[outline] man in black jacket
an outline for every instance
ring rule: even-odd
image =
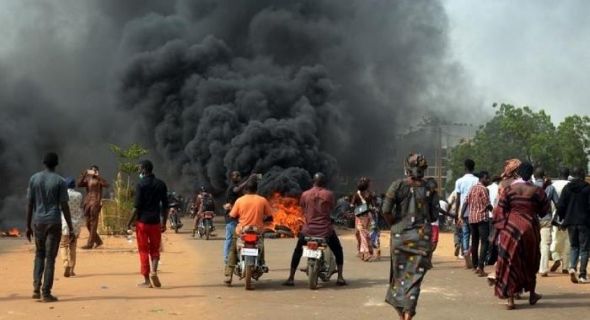
[[[557,213],[560,218],[564,219],[562,226],[567,228],[569,235],[571,250],[570,269],[569,271],[572,283],[588,283],[587,276],[587,268],[590,246],[590,185],[584,181],[585,173],[583,169],[579,167],[574,167],[572,171],[573,180],[564,187],[557,206]],[[576,276],[576,270],[578,259],[580,260],[580,270],[579,277]]]

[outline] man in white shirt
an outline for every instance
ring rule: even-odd
[[[62,236],[60,246],[60,251],[64,269],[64,277],[75,276],[74,268],[76,263],[76,251],[77,239],[80,235],[82,223],[84,222],[84,215],[82,203],[83,198],[81,193],[75,190],[76,182],[74,178],[69,177],[65,179],[69,199],[68,203],[70,208],[71,216],[71,220],[73,228],[73,239],[71,238],[65,218],[62,212]]]
[[[457,194],[456,205],[458,214],[463,213],[463,216],[458,220],[462,219],[461,232],[461,248],[466,261],[466,268],[470,269],[473,267],[469,257],[470,257],[469,250],[470,235],[469,216],[469,208],[463,212],[462,207],[465,203],[465,199],[473,186],[479,183],[479,179],[473,174],[475,166],[475,162],[469,158],[464,161],[464,168],[465,172],[464,176],[458,179],[455,184],[455,190]]]
[[[553,261],[553,264],[550,269],[551,272],[555,272],[561,265],[562,273],[567,274],[570,260],[570,243],[567,229],[561,229],[553,225],[553,236],[551,240],[550,249]],[[558,179],[552,182],[552,184],[556,192],[558,197],[560,197],[564,186],[570,182],[568,178],[569,176],[569,169],[565,167],[561,167],[558,171]],[[555,211],[553,213],[555,216]]]

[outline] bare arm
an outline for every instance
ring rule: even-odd
[[[29,199],[26,211],[26,224],[27,228],[26,233],[27,238],[31,243],[31,237],[33,236],[32,225],[32,219],[34,203],[32,199]]]
[[[80,176],[77,182],[77,186],[80,187],[87,187],[87,185],[86,172],[83,172]]]
[[[138,212],[137,208],[133,208],[130,219],[129,220],[127,225],[128,229],[129,230],[130,230],[133,223],[137,218]]]

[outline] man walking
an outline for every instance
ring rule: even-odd
[[[100,174],[98,166],[92,165],[89,170],[82,173],[78,181],[78,187],[82,187],[86,188],[86,196],[84,200],[84,210],[87,228],[89,233],[87,244],[80,248],[85,250],[102,246],[103,242],[97,232],[100,210],[101,212],[101,205],[103,188],[108,188],[109,184]]]
[[[457,195],[456,200],[456,210],[461,213],[459,226],[461,227],[461,247],[466,263],[465,268],[470,269],[473,267],[469,251],[470,230],[469,223],[469,208],[463,211],[462,207],[465,203],[465,199],[471,188],[479,182],[479,179],[473,175],[473,173],[475,166],[475,162],[469,158],[464,161],[464,169],[465,173],[464,176],[458,179],[455,184],[455,191]]]
[[[169,210],[167,186],[162,180],[156,178],[153,172],[153,166],[152,162],[148,160],[143,160],[139,166],[139,175],[140,179],[136,186],[135,191],[134,206],[131,217],[128,223],[128,229],[131,229],[132,223],[136,220],[136,230],[137,242],[140,259],[140,271],[144,278],[144,282],[138,284],[138,287],[145,288],[160,287],[161,285],[157,272],[160,256],[161,233],[165,232]],[[151,261],[151,273],[150,270],[150,259]]]
[[[45,155],[43,161],[46,169],[33,175],[30,179],[27,192],[28,203],[26,213],[27,228],[26,233],[27,238],[31,243],[31,237],[34,236],[36,249],[35,254],[33,299],[40,299],[44,302],[54,302],[59,300],[51,294],[54,279],[55,263],[61,238],[62,221],[61,219],[62,211],[70,234],[74,234],[68,202],[68,196],[66,184],[63,178],[54,172],[59,162],[57,153],[50,152]]]
[[[76,254],[76,249],[77,239],[80,234],[83,217],[82,204],[82,194],[74,189],[76,184],[75,178],[68,177],[65,180],[68,190],[67,191],[69,199],[68,203],[69,205],[74,233],[70,234],[64,215],[62,213],[62,234],[60,246],[61,256],[64,268],[64,277],[75,276]]]
[[[570,262],[570,244],[567,229],[562,227],[554,226],[552,228],[552,235],[550,250],[552,254],[553,264],[549,271],[554,272],[561,267],[563,274],[567,274]],[[568,178],[570,174],[569,168],[565,167],[558,168],[558,179],[553,182],[553,186],[558,197],[559,198],[561,196],[563,188],[570,182]],[[557,213],[554,210],[554,215]]]
[[[557,207],[557,213],[563,220],[562,226],[568,229],[569,238],[571,246],[570,267],[569,273],[572,283],[588,283],[587,274],[587,268],[590,246],[590,185],[584,181],[585,173],[581,167],[576,167],[572,169],[572,181],[564,187]],[[578,261],[580,261],[579,277],[577,277],[576,272]]]
[[[551,222],[552,216],[551,211],[539,213],[540,220],[539,218],[541,237],[540,247],[541,255],[541,260],[539,270],[541,277],[548,277],[551,237]],[[546,179],[544,169],[541,167],[537,167],[534,173],[535,181],[535,185],[544,189],[547,198],[554,206],[557,205],[558,197],[553,186],[550,184],[550,180]]]
[[[462,209],[461,218],[469,206],[469,217],[468,219],[472,238],[471,245],[471,259],[474,269],[476,275],[483,277],[487,275],[484,271],[485,261],[488,254],[490,228],[488,211],[492,211],[492,206],[490,202],[488,186],[489,182],[489,173],[485,171],[479,172],[479,182],[471,188],[465,199],[465,203]],[[481,249],[478,254],[478,248],[481,242]],[[464,224],[466,222],[460,222]]]
[[[333,227],[330,215],[334,209],[335,203],[333,192],[326,188],[326,176],[322,173],[316,173],[313,178],[313,187],[302,193],[300,200],[300,204],[305,218],[305,222],[298,236],[298,240],[292,256],[289,278],[282,284],[286,286],[293,286],[295,273],[303,253],[303,246],[305,243],[305,236],[326,238],[329,248],[334,254],[338,270],[338,279],[335,284],[342,286],[347,284],[343,277],[343,250],[338,237]]]

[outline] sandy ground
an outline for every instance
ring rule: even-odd
[[[103,249],[79,252],[76,277],[64,278],[61,263],[57,269],[53,292],[61,300],[56,303],[43,303],[31,299],[34,245],[28,243],[25,238],[0,238],[0,277],[4,282],[0,289],[0,319],[161,319],[165,318],[176,319],[326,319],[338,317],[348,319],[397,319],[392,308],[383,302],[389,273],[388,253],[383,251],[383,261],[361,262],[355,256],[355,243],[350,230],[339,230],[345,253],[345,276],[350,284],[345,287],[336,287],[333,279],[314,292],[306,288],[305,274],[298,272],[295,287],[290,288],[279,285],[286,277],[295,239],[266,240],[267,261],[271,271],[259,280],[256,291],[244,291],[243,282],[234,280],[234,285],[230,288],[223,286],[222,239],[205,240],[191,238],[188,229],[179,234],[165,233],[160,277],[164,287],[157,289],[140,289],[135,286],[140,282],[138,254],[135,249],[135,238],[130,244],[125,237],[104,237],[105,245]],[[566,275],[552,274],[547,278],[539,278],[538,290],[545,295],[537,306],[530,307],[527,300],[518,301],[517,310],[505,311],[504,302],[494,297],[492,289],[486,285],[484,278],[480,278],[461,268],[462,262],[452,256],[452,234],[442,234],[432,270],[426,276],[419,302],[417,319],[547,319],[551,317],[586,319],[590,314],[590,285],[573,285]],[[223,226],[218,224],[218,233],[224,234]],[[387,237],[383,234],[382,243],[387,247]],[[84,234],[79,241],[80,246],[85,240]]]

